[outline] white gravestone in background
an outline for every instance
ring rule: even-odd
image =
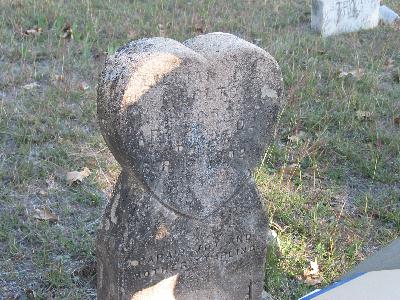
[[[320,32],[324,36],[328,36],[343,33],[352,32],[364,29],[370,29],[376,27],[379,22],[379,14],[380,0],[312,0],[312,11],[311,24],[312,28]]]

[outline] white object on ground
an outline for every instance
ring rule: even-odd
[[[400,16],[398,14],[388,7],[384,5],[381,5],[379,9],[379,15],[380,21],[381,21],[385,24],[391,24],[395,22],[396,20],[400,20]]]
[[[325,37],[338,34],[358,31],[364,29],[370,29],[376,27],[379,23],[379,14],[380,0],[312,0],[311,28],[318,31]]]

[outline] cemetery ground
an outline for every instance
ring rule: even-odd
[[[275,141],[266,151],[262,164],[254,173],[259,189],[267,200],[271,228],[277,232],[279,244],[268,256],[265,287],[276,299],[293,299],[337,279],[356,263],[400,235],[400,24],[324,39],[310,30],[310,1],[150,1],[107,1],[103,0],[58,2],[48,1],[1,1],[0,42],[0,299],[95,299],[95,271],[94,240],[101,213],[119,172],[119,167],[104,143],[96,122],[96,84],[107,53],[112,53],[129,40],[149,36],[167,36],[181,41],[202,33],[216,31],[229,32],[257,44],[272,54],[281,66],[285,85],[286,104],[278,122]],[[382,3],[400,12],[400,4],[395,0]]]

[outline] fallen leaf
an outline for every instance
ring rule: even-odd
[[[35,36],[39,34],[42,32],[42,28],[41,28],[37,26],[33,27],[35,28],[28,29],[24,31],[23,30],[23,35],[30,36],[28,35]]]
[[[357,69],[351,71],[347,71],[341,70],[340,69],[338,77],[341,78],[347,77],[349,76],[353,77],[358,80],[365,74],[365,70],[361,68],[357,68]]]
[[[70,39],[73,38],[73,31],[71,25],[68,23],[66,23],[63,28],[62,30],[63,34],[62,33],[62,38],[66,39]]]
[[[319,284],[323,281],[322,280],[321,278],[307,278],[304,280],[304,284],[305,283],[309,285],[314,286]]]
[[[357,112],[356,110],[356,115],[359,120],[370,120],[373,114],[371,113],[373,112],[365,111],[358,110]]]
[[[28,287],[25,291],[26,298],[29,300],[37,299],[36,297],[36,293],[33,289],[29,288]]]
[[[304,270],[303,274],[303,278],[302,278],[305,283],[313,286],[318,284],[322,282],[322,278],[321,278],[319,270],[319,266],[317,262],[317,259],[313,260],[315,261],[309,261],[309,266],[305,269]]]
[[[80,81],[79,88],[81,91],[85,91],[89,89],[90,87],[88,83],[84,81],[82,81],[81,83]]]
[[[91,172],[90,171],[86,166],[82,171],[72,171],[67,173],[66,175],[66,179],[67,185],[71,186],[74,183],[80,183],[84,180],[83,179],[89,176]]]
[[[93,261],[85,263],[83,266],[79,267],[81,268],[75,269],[72,273],[72,275],[75,276],[85,278],[91,278],[95,277],[96,273],[96,261]]]
[[[56,222],[58,221],[58,217],[53,213],[46,207],[42,208],[44,209],[35,209],[35,214],[34,212],[33,218],[40,220],[52,222]]]
[[[22,87],[22,88],[27,90],[31,90],[35,88],[38,88],[40,86],[37,82],[33,82],[28,84],[27,84],[23,86]]]
[[[400,116],[398,116],[394,118],[394,124],[400,127]]]

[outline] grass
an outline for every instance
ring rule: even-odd
[[[108,1],[104,0],[68,1],[0,1],[1,10],[0,37],[0,195],[0,294],[8,300],[18,296],[39,299],[95,299],[94,239],[99,217],[120,169],[102,139],[96,123],[96,84],[106,53],[111,53],[131,39],[162,35],[182,41],[203,32],[221,31],[233,33],[266,49],[276,58],[282,69],[285,85],[287,103],[280,118],[275,142],[267,150],[264,161],[255,174],[259,188],[268,201],[271,227],[278,233],[281,251],[269,252],[265,283],[268,291],[278,299],[293,299],[338,278],[356,263],[400,234],[400,82],[400,33],[396,26],[381,26],[373,30],[323,39],[309,29],[310,1],[182,1]],[[87,167],[93,172],[80,186],[66,186],[65,173]],[[56,223],[34,219],[35,209],[48,208],[60,218]],[[319,266],[319,273],[313,282],[304,277],[304,271],[315,259]],[[350,71],[363,68],[360,78],[338,76],[341,70]],[[399,1],[391,0],[384,3],[400,12]],[[41,28],[41,33],[25,35],[24,30]],[[23,87],[31,83],[38,83],[37,87],[29,89]]]

